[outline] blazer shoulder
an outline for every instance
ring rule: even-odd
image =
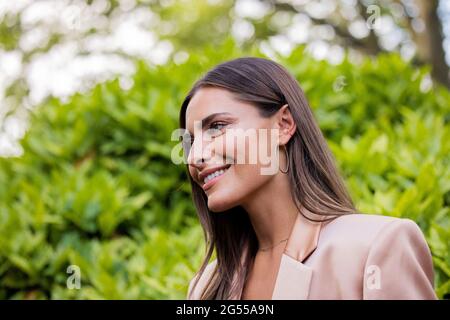
[[[390,226],[394,225],[403,226],[400,228],[414,229],[417,231],[419,228],[415,222],[409,219],[373,214],[357,213],[341,216],[329,222],[325,223],[322,229],[319,241],[325,244],[328,242],[333,242],[337,245],[352,246],[350,247],[356,246],[368,248],[372,245],[375,240],[383,230],[391,230]]]
[[[437,297],[434,291],[434,274],[432,256],[424,235],[418,225],[413,220],[407,219],[398,219],[391,223],[380,232],[371,248],[366,261],[366,269],[370,268],[377,273],[381,284],[376,290],[372,290],[369,286],[364,285],[364,299],[436,299]],[[371,281],[365,281],[366,285]],[[368,276],[365,280],[369,280]]]
[[[204,272],[201,275],[197,272],[191,280],[190,280],[188,289],[187,298],[189,300],[199,300],[202,293],[213,273],[216,267],[217,263],[217,259],[215,259],[208,263],[208,264],[205,268]],[[192,291],[193,287],[200,275],[200,279],[199,279],[197,284],[195,287],[193,293]]]
[[[354,288],[359,288],[354,292],[356,297],[363,299],[435,299],[433,278],[434,278],[431,252],[427,244],[424,234],[416,222],[408,218],[402,218],[370,214],[352,214],[339,217],[325,224],[322,228],[316,254],[311,257],[310,264],[320,270],[330,271],[329,266],[332,265],[333,274],[338,274],[338,287],[344,288],[350,284]]]

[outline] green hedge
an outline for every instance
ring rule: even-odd
[[[177,127],[178,111],[183,98],[195,80],[211,67],[220,62],[244,55],[262,55],[255,51],[243,53],[228,39],[220,49],[209,47],[191,55],[185,63],[151,67],[142,62],[136,62],[137,70],[132,89],[122,90],[117,80],[96,86],[91,92],[74,95],[67,104],[52,98],[33,112],[29,130],[22,142],[24,153],[20,158],[0,159],[0,298],[117,299],[184,299],[190,279],[199,266],[204,252],[203,236],[190,197],[190,190],[184,166],[172,164],[170,157],[172,148],[177,142],[170,141],[172,130]],[[357,66],[346,61],[336,66],[313,60],[299,47],[288,57],[280,57],[280,61],[295,75],[304,89],[343,173],[359,210],[365,212],[407,217],[416,221],[422,229],[432,250],[436,274],[436,291],[440,298],[450,294],[449,221],[450,189],[450,93],[441,87],[425,91],[421,86],[429,70],[413,68],[395,55],[381,56],[374,60],[367,59]],[[78,265],[81,271],[81,289],[67,289],[68,265]],[[342,87],[335,87],[338,78],[344,79]]]

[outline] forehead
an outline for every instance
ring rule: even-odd
[[[214,87],[203,87],[197,91],[191,99],[186,109],[185,118],[186,116],[186,129],[191,132],[194,132],[194,125],[197,125],[197,121],[200,121],[209,116],[216,113],[229,113],[229,117],[243,121],[253,121],[260,118],[257,108],[249,102],[240,101],[233,93],[225,89]]]
[[[233,98],[232,93],[224,89],[208,87],[206,88],[202,88],[197,91],[191,99],[187,107],[186,112],[186,119],[188,123],[190,119],[191,120],[201,120],[200,116],[206,116],[212,113],[217,112],[225,112],[226,105],[229,107],[240,102]]]
[[[194,121],[199,121],[211,114],[216,113],[226,112],[238,115],[244,103],[235,99],[232,93],[224,89],[210,87],[206,87],[198,90],[191,99],[186,109],[186,128],[191,131],[193,129]]]

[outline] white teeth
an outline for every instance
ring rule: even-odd
[[[212,179],[218,176],[223,174],[228,168],[226,169],[221,169],[216,171],[211,174],[208,175],[204,180],[204,182],[205,184]]]

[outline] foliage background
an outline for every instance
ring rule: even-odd
[[[202,258],[204,247],[202,235],[192,204],[184,165],[175,166],[170,159],[172,146],[179,142],[169,140],[172,130],[176,128],[179,106],[190,85],[207,69],[223,60],[245,55],[237,49],[232,40],[227,40],[218,51],[213,46],[191,56],[184,64],[152,68],[139,62],[132,89],[122,90],[117,80],[99,85],[87,94],[77,94],[65,104],[54,98],[38,108],[33,114],[29,131],[22,141],[24,152],[22,158],[0,158],[0,298],[175,299],[185,297],[187,286]],[[436,293],[442,298],[450,293],[449,222],[450,184],[449,158],[450,150],[450,93],[441,87],[421,89],[421,83],[428,70],[412,68],[396,55],[387,55],[355,65],[348,61],[336,66],[312,60],[300,46],[288,57],[279,57],[279,62],[289,68],[304,89],[337,160],[360,211],[412,218],[420,225],[432,250],[436,274]],[[66,288],[67,268],[71,263],[81,267],[81,290],[70,290]],[[334,84],[339,75],[345,76],[346,84],[341,89]],[[263,56],[256,51],[247,54]]]

